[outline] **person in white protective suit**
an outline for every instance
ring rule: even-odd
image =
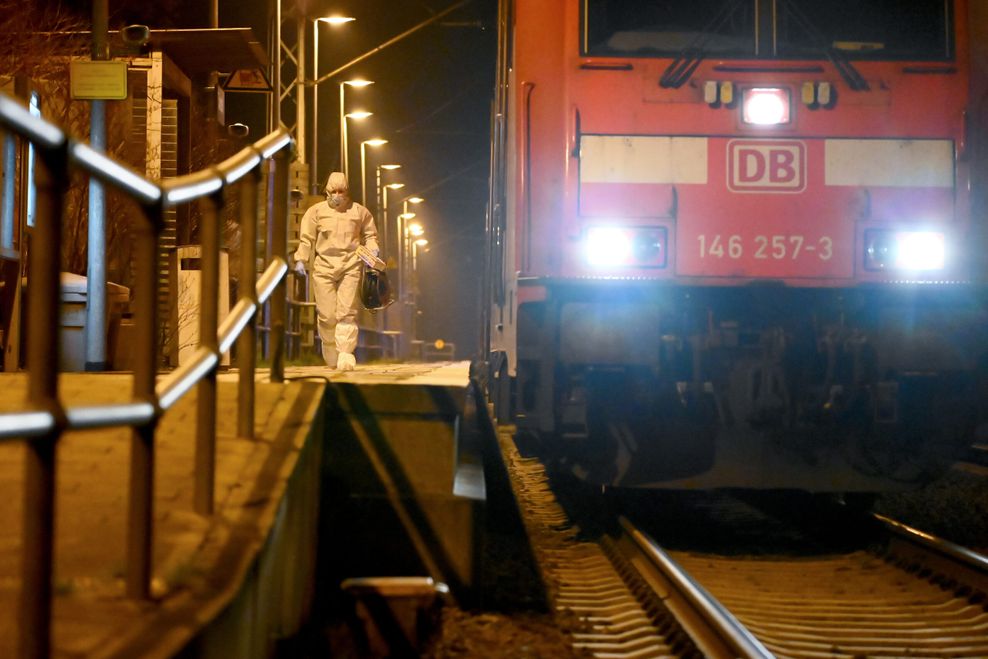
[[[328,367],[348,371],[354,369],[356,362],[354,355],[358,337],[358,328],[356,321],[361,259],[369,263],[374,262],[379,252],[375,222],[369,209],[349,199],[348,182],[344,173],[334,172],[329,176],[325,189],[327,199],[310,207],[301,220],[298,248],[294,254],[295,272],[301,276],[306,276],[306,266],[312,257],[312,280],[317,312],[317,324],[322,346],[322,353]]]

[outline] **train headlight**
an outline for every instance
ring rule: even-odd
[[[791,105],[789,89],[783,88],[765,88],[751,88],[743,90],[742,113],[742,121],[747,124],[762,126],[769,126],[787,124],[791,121]]]
[[[865,267],[869,270],[884,270],[891,269],[909,271],[931,271],[944,269],[946,265],[946,239],[944,233],[929,231],[891,231],[877,230],[865,232]]]
[[[601,268],[614,267],[664,267],[666,262],[666,229],[659,227],[627,227],[599,226],[587,228],[584,240],[585,257],[590,265]]]

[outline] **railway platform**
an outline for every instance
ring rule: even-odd
[[[126,548],[129,429],[71,431],[64,434],[57,447],[57,469],[52,656],[166,657],[190,650],[197,656],[265,656],[282,640],[297,634],[313,603],[318,561],[334,561],[332,573],[341,576],[382,576],[372,554],[361,547],[393,522],[401,529],[391,548],[410,547],[405,564],[388,562],[407,575],[421,575],[458,586],[469,586],[476,553],[474,522],[485,497],[480,452],[463,439],[462,424],[471,395],[468,362],[360,365],[354,372],[341,373],[318,367],[286,367],[284,383],[269,383],[267,370],[257,370],[254,440],[236,437],[236,370],[219,374],[214,514],[206,518],[193,512],[196,392],[192,391],[164,414],[156,433],[152,597],[145,602],[126,598],[123,575]],[[21,441],[0,442],[0,656],[15,656],[18,638],[24,451]],[[130,399],[131,375],[123,373],[68,373],[60,375],[60,397],[66,405],[122,402]],[[28,381],[25,374],[1,374],[0,413],[21,407]]]

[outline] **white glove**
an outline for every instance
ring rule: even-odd
[[[307,275],[304,262],[300,260],[295,262],[294,271],[297,275],[302,277],[306,277]]]

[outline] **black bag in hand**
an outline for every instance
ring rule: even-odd
[[[363,265],[360,283],[359,295],[363,307],[369,311],[377,311],[385,309],[394,302],[394,295],[386,272]]]

